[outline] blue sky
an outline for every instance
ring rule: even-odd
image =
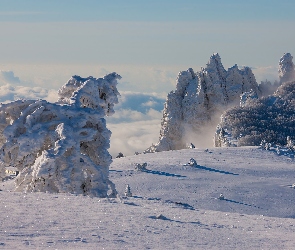
[[[245,1],[241,0],[226,0],[222,1],[218,0],[203,1],[195,0],[184,0],[180,1],[170,0],[151,0],[147,1],[133,0],[82,0],[49,0],[1,0],[1,20],[4,21],[68,21],[188,21],[211,20],[227,20],[231,21],[236,20],[294,20],[294,2],[289,0],[261,0],[257,1],[249,0]]]
[[[175,80],[179,71],[185,70],[190,67],[197,71],[204,67],[212,54],[218,52],[226,69],[236,64],[252,67],[258,82],[266,79],[273,80],[277,78],[277,66],[280,58],[286,51],[295,56],[295,1],[287,0],[223,0],[200,1],[196,0],[149,0],[145,1],[137,0],[0,0],[0,80],[1,98],[30,97],[54,99],[56,91],[73,75],[101,77],[107,73],[115,71],[122,76],[118,88],[122,95],[120,107],[122,112],[118,111],[113,120],[113,130],[119,145],[131,151],[136,149],[128,141],[135,134],[142,134],[143,147],[147,147],[157,141],[161,115],[161,108],[167,94],[175,88]],[[135,125],[127,124],[130,134],[122,137],[120,121],[126,122],[126,118]],[[114,145],[113,152],[122,151]]]
[[[295,20],[295,2],[283,0],[277,1],[272,0],[246,1],[238,0],[234,1],[230,0],[221,1],[217,0],[206,1],[190,0],[175,1],[171,0],[151,0],[147,1],[131,0],[49,0],[0,0],[0,27],[1,33],[0,51],[2,63],[74,63],[167,65],[177,65],[185,67],[202,66],[213,52],[219,52],[227,68],[236,63],[257,66],[274,64],[284,52],[294,52],[295,35],[293,31]]]

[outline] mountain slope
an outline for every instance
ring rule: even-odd
[[[292,249],[295,243],[294,237],[295,229],[295,189],[290,187],[295,181],[295,161],[287,155],[280,155],[252,147],[232,148],[196,149],[143,154],[115,159],[110,168],[110,180],[115,183],[121,198],[109,199],[93,198],[79,195],[38,193],[17,193],[9,192],[10,181],[3,183],[0,194],[1,202],[0,229],[0,248],[9,249],[41,249],[49,247],[61,249],[198,249]],[[147,162],[147,170],[143,172],[135,170],[135,165]],[[123,198],[126,184],[131,186],[132,197]],[[195,158],[198,166],[183,166]],[[224,200],[217,199],[221,192],[224,196]]]

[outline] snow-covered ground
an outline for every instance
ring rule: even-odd
[[[2,182],[0,196],[0,249],[41,249],[45,248],[62,249],[295,249],[295,189],[291,187],[295,182],[295,163],[293,158],[253,147],[235,148],[192,149],[148,154],[142,154],[115,159],[110,167],[110,179],[115,183],[120,197],[115,199],[103,199],[71,194],[25,193],[10,192],[11,181]],[[147,171],[135,171],[135,163],[147,163]],[[131,186],[132,197],[123,198],[126,184]],[[199,166],[186,165],[193,157]],[[221,193],[225,196],[223,200],[218,199]]]

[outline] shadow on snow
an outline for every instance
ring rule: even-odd
[[[241,202],[236,201],[224,198],[223,200],[229,202],[237,204],[240,204],[246,206],[253,207],[261,209],[261,208],[255,205],[248,204]]]
[[[220,174],[235,175],[240,175],[238,174],[226,171],[216,169],[203,166],[197,165],[196,168],[199,169],[205,170],[213,172],[222,173]]]
[[[144,172],[152,174],[161,175],[172,177],[183,177],[183,178],[187,176],[185,176],[177,174],[173,174],[165,172],[152,170],[146,169],[144,170],[141,171]]]

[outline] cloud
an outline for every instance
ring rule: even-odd
[[[278,67],[276,66],[268,66],[264,67],[256,67],[252,69],[253,72],[258,83],[259,83],[262,81],[268,80],[272,82],[274,82],[276,79],[277,81],[279,80],[278,75]]]
[[[29,83],[24,81],[21,81],[19,77],[15,76],[13,71],[0,71],[0,102],[5,103],[13,101],[19,99],[44,99],[51,102],[55,102],[57,99],[57,91],[53,90],[49,90],[41,87],[31,86],[33,85]],[[30,86],[23,86],[25,85],[32,85]]]
[[[154,119],[150,120],[131,122],[127,123],[113,124],[107,123],[107,127],[112,131],[111,142],[111,146],[109,151],[113,157],[117,156],[120,151],[125,155],[132,155],[136,152],[141,152],[146,149],[154,143],[156,143],[158,140],[160,128],[160,119]]]
[[[125,155],[133,155],[136,151],[141,152],[158,141],[159,134],[162,115],[162,111],[164,106],[165,98],[159,94],[153,93],[123,92],[122,91],[119,103],[115,108],[115,114],[112,116],[107,118],[107,127],[112,131],[110,152],[114,158],[121,152]]]
[[[151,119],[159,119],[160,121],[162,114],[162,112],[152,109],[150,109],[145,113],[140,112],[135,110],[127,109],[119,109],[121,110],[117,110],[113,116],[107,118],[107,121],[108,123],[117,124],[124,122],[144,121],[147,121]]]
[[[5,103],[20,99],[44,99],[50,102],[55,102],[57,99],[57,92],[54,90],[49,90],[39,87],[35,87],[17,86],[13,86],[10,84],[5,84],[7,85],[0,86],[0,102]]]
[[[160,111],[163,109],[163,105],[165,101],[165,97],[156,93],[145,93],[126,91],[121,91],[120,93],[119,102],[117,106],[117,109],[130,109],[145,113],[151,108]]]
[[[116,124],[124,122],[145,121],[153,119],[159,119],[160,121],[165,100],[162,96],[155,93],[149,93],[127,92],[121,92],[121,96],[119,98],[119,103],[115,107],[115,114],[107,118],[107,122],[110,123]]]
[[[19,77],[14,76],[14,72],[12,71],[0,71],[0,78],[1,82],[6,83],[15,84],[19,84],[20,82],[20,81]]]

